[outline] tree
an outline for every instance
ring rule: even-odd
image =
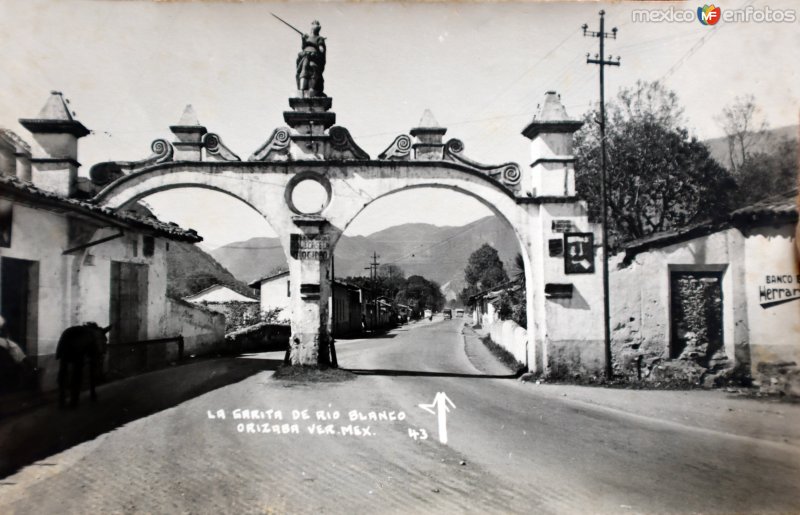
[[[797,139],[776,138],[767,133],[768,123],[761,114],[752,94],[744,97],[736,97],[732,104],[725,107],[717,120],[725,132],[728,146],[731,171],[738,185],[735,197],[737,206],[749,205],[761,199],[788,192],[797,185]]]
[[[794,139],[782,138],[771,145],[767,151],[748,153],[739,169],[736,177],[738,185],[736,196],[736,206],[746,206],[765,198],[786,193],[797,187],[798,140]]]
[[[377,279],[379,289],[388,297],[394,299],[400,290],[404,287],[406,282],[405,275],[401,267],[393,264],[385,264],[379,266]]]
[[[404,287],[400,290],[395,298],[395,302],[409,305],[419,316],[426,309],[430,309],[434,311],[438,311],[444,306],[445,300],[438,284],[423,277],[418,275],[413,275],[408,278]]]
[[[468,299],[479,292],[505,283],[509,280],[503,264],[496,249],[486,243],[470,255],[465,271],[465,278],[466,286],[459,295],[461,302],[468,305]]]
[[[760,110],[756,104],[754,96],[750,94],[743,97],[736,97],[733,103],[725,107],[720,115],[715,118],[717,122],[726,134],[731,171],[736,175],[748,159],[748,155],[756,145],[766,138],[768,125],[767,121],[760,116]]]
[[[659,232],[678,228],[727,213],[731,206],[735,183],[729,174],[710,155],[707,147],[689,134],[682,124],[683,114],[675,94],[658,83],[640,82],[632,88],[622,90],[616,100],[608,103],[606,127],[609,247],[617,250],[623,243]],[[590,111],[586,116],[586,122],[575,138],[576,172],[576,187],[579,194],[587,199],[593,216],[598,219],[601,212],[600,197],[600,157],[599,128],[595,122],[600,116]]]

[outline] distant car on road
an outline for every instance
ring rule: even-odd
[[[444,319],[452,319],[452,310],[448,308],[449,309],[444,309],[443,312]]]
[[[459,317],[459,318],[464,316],[464,310],[459,308],[458,310],[457,308],[455,312],[457,317]]]
[[[432,312],[430,309],[426,309],[425,311],[424,309],[424,317],[430,319],[432,318]]]

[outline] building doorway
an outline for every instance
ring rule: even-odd
[[[0,313],[5,321],[6,336],[20,346],[27,356],[34,358],[37,353],[38,299],[38,262],[13,258],[3,257],[0,261]]]
[[[712,367],[715,361],[724,360],[722,272],[674,271],[671,274],[671,297],[672,325],[670,351],[670,358],[693,359],[704,367]]]
[[[111,261],[110,312],[109,320],[112,325],[109,337],[109,369],[113,375],[126,375],[146,368],[147,360],[147,346],[135,344],[147,338],[148,265],[144,264]]]

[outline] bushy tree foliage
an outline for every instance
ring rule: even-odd
[[[345,282],[371,290],[377,295],[388,297],[398,303],[409,305],[418,317],[426,309],[441,310],[444,305],[445,300],[438,283],[417,275],[405,278],[403,270],[399,266],[390,264],[379,267],[377,278],[361,277],[347,277]]]
[[[445,298],[441,292],[440,285],[434,281],[429,280],[419,275],[415,275],[408,278],[404,286],[398,293],[395,298],[396,302],[409,305],[417,314],[421,314],[426,308],[435,311],[441,310],[445,302]]]
[[[460,299],[463,304],[468,304],[469,297],[487,289],[506,283],[509,279],[498,253],[491,245],[485,243],[470,255],[465,270],[465,278],[466,286],[459,295]]]
[[[676,94],[656,82],[640,82],[633,87],[621,90],[616,100],[607,103],[606,130],[609,243],[612,248],[619,248],[623,243],[663,231],[671,230],[726,214],[731,209],[735,183],[729,173],[710,156],[708,148],[689,133],[682,125],[683,115]],[[588,112],[586,122],[575,138],[576,172],[576,185],[579,195],[587,199],[593,216],[598,220],[601,214],[600,167],[599,112]]]
[[[798,186],[798,143],[796,139],[781,138],[771,144],[766,151],[759,151],[748,153],[738,170],[736,176],[738,187],[735,197],[737,206],[745,206],[772,196],[785,194]]]
[[[767,131],[768,124],[756,102],[753,94],[742,97],[736,97],[732,103],[724,107],[717,121],[725,133],[728,147],[730,170],[737,183],[735,201],[737,206],[744,206],[772,196],[784,194],[797,187],[798,175],[798,147],[797,138],[777,137]]]
[[[715,118],[725,133],[728,145],[728,153],[730,170],[736,176],[756,146],[768,137],[768,123],[761,115],[761,111],[757,105],[753,94],[743,96],[737,96],[731,104],[724,107],[720,115]]]

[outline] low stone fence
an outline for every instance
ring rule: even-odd
[[[168,317],[170,328],[167,333],[168,336],[179,335],[183,337],[184,347],[183,351],[186,356],[207,354],[220,351],[223,343],[225,323],[225,315],[198,306],[178,299],[169,299],[169,313]],[[177,356],[177,346],[170,350]]]
[[[516,360],[523,364],[527,364],[527,348],[528,336],[527,331],[512,320],[498,320],[488,327],[489,336],[494,342],[505,349],[514,356]]]
[[[291,330],[289,324],[277,324],[262,322],[227,334],[225,335],[226,349],[230,352],[236,353],[249,352],[258,352],[284,350],[288,347]]]

